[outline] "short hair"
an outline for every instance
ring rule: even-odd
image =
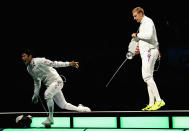
[[[135,12],[144,14],[144,12],[143,8],[139,7],[137,7],[133,9],[132,12],[133,14]]]
[[[24,53],[28,55],[28,56],[32,55],[32,51],[31,50],[27,48],[28,49],[23,49],[21,53],[21,54],[25,54]]]

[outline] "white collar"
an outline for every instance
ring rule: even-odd
[[[147,18],[144,14],[144,16],[141,21],[140,23],[144,23],[142,22]]]

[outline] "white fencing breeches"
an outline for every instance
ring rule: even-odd
[[[79,108],[71,104],[66,102],[65,98],[61,90],[63,87],[63,81],[59,80],[60,81],[56,81],[51,84],[47,89],[45,92],[45,100],[46,98],[48,108],[51,113],[51,109],[53,113],[54,109],[54,100],[56,104],[62,109],[72,110],[76,110],[77,111],[78,109]]]
[[[145,82],[149,79],[154,77],[153,76],[153,75],[155,63],[158,57],[159,53],[158,49],[151,49],[150,51],[146,51],[142,53],[141,52],[142,64],[142,76]]]
[[[147,84],[148,91],[149,97],[149,105],[153,105],[154,104],[154,100],[159,101],[161,100],[156,84],[153,78],[153,75],[155,63],[158,57],[159,53],[158,49],[151,49],[150,51],[144,52],[141,54],[142,62],[142,75],[143,79]]]

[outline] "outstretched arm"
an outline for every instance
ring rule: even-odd
[[[43,60],[39,62],[42,64],[46,64],[45,65],[57,68],[60,67],[66,67],[70,66],[74,67],[78,69],[79,67],[79,62],[72,61],[70,62],[54,61],[52,61],[48,59],[44,59],[46,58],[42,59]]]
[[[79,62],[72,61],[68,63],[70,64],[69,65],[74,67],[78,69],[79,67]]]

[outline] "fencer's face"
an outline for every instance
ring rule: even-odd
[[[142,19],[144,15],[141,13],[133,12],[133,16],[134,20],[138,22],[138,23],[141,22]]]
[[[25,64],[26,65],[30,64],[31,60],[32,60],[32,56],[30,54],[29,56],[25,53],[23,53],[22,56],[22,60]]]

